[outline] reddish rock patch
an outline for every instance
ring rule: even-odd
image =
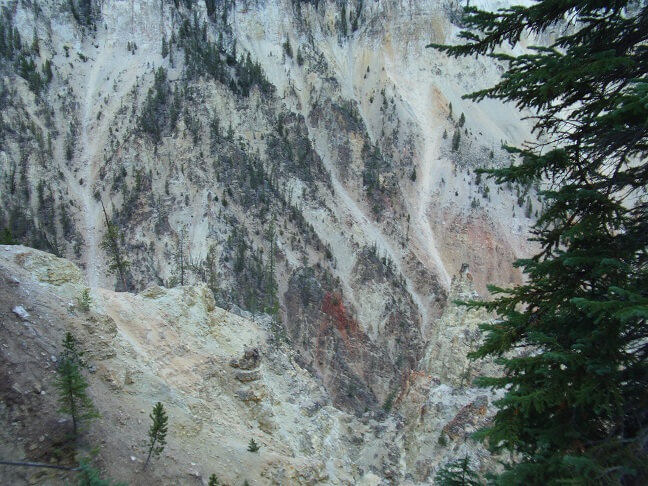
[[[362,334],[359,328],[357,321],[349,317],[344,306],[342,297],[339,292],[330,293],[328,291],[324,296],[321,309],[324,314],[330,317],[330,320],[335,326],[341,335],[346,345],[350,338],[359,339]]]

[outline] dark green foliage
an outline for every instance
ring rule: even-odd
[[[238,228],[234,227],[231,234],[226,243],[226,250],[234,252],[234,262],[233,267],[236,286],[238,288],[237,295],[233,296],[236,303],[253,312],[265,312],[275,316],[278,314],[278,287],[275,276],[275,245],[274,234],[269,235],[270,252],[265,259],[263,248],[254,248],[249,243],[249,237],[245,228]]]
[[[6,6],[2,8],[2,14],[0,17],[0,59],[13,60],[16,55],[20,53],[22,46],[20,35],[17,29],[13,25],[12,14],[10,9]]]
[[[237,59],[235,42],[233,43],[231,52],[227,52],[224,46],[219,42],[215,43],[209,40],[207,33],[207,24],[199,22],[197,14],[194,14],[193,20],[184,19],[179,31],[178,40],[178,46],[184,49],[186,70],[186,74],[191,80],[203,76],[209,76],[227,86],[235,93],[247,97],[255,85],[265,95],[273,94],[274,89],[273,85],[267,81],[260,64],[252,61],[249,54]],[[227,11],[226,6],[223,11]]]
[[[220,482],[215,474],[212,474],[209,478],[208,486],[220,486],[221,483]]]
[[[53,74],[51,61],[48,59],[43,63],[42,70],[45,77],[45,83],[49,84],[53,78]]]
[[[363,6],[363,0],[359,0],[357,8],[354,16],[352,12],[350,16],[351,18],[351,30],[352,32],[356,32],[358,28],[359,24],[359,20],[362,12]]]
[[[73,231],[73,222],[71,217],[69,216],[66,204],[62,202],[59,206],[60,222],[63,231],[63,235],[65,238],[69,238]]]
[[[175,248],[174,249],[173,255],[175,266],[175,282],[182,286],[184,286],[186,282],[186,275],[188,271],[188,258],[186,246],[187,246],[187,240],[186,229],[182,228],[178,233],[176,241],[174,243]]]
[[[83,359],[84,352],[79,349],[77,342],[73,335],[67,331],[63,341],[63,350],[61,354],[60,359],[66,359],[71,361],[83,368],[88,367]]]
[[[140,128],[143,132],[148,134],[156,145],[160,143],[163,134],[175,129],[181,108],[181,99],[177,89],[172,91],[167,78],[167,72],[163,67],[159,67],[156,71],[154,77],[154,83],[153,87],[149,89],[140,117]]]
[[[375,190],[381,190],[380,179],[380,173],[386,164],[377,146],[371,146],[365,142],[362,153],[364,165],[362,176],[363,178],[363,185],[369,193]]]
[[[109,264],[109,271],[118,276],[119,282],[122,286],[122,290],[128,290],[127,273],[130,263],[125,257],[122,247],[120,231],[116,223],[110,221],[105,210],[102,202],[102,206],[106,227],[106,231],[103,239],[100,245],[107,255]]]
[[[126,486],[125,483],[114,483],[109,479],[102,479],[97,470],[90,466],[89,462],[81,459],[78,470],[79,472],[77,486]]]
[[[459,119],[458,124],[459,127],[463,127],[465,123],[465,116],[463,112],[462,112]]]
[[[279,114],[277,121],[277,133],[268,134],[266,138],[268,159],[277,162],[278,170],[290,173],[309,183],[315,180],[328,181],[328,176],[321,159],[310,141],[305,121],[301,116],[297,117],[293,114]]]
[[[97,11],[98,7],[93,6],[93,0],[68,0],[68,4],[71,12],[76,22],[80,25],[86,27],[94,27],[98,15]]]
[[[27,44],[22,43],[19,32],[13,24],[12,12],[9,8],[3,7],[0,17],[0,61],[4,60],[13,61],[13,66],[16,73],[21,77],[26,80],[31,91],[39,97],[53,77],[50,60],[46,60],[39,69],[37,63],[39,56],[40,47],[37,30],[34,30],[33,40],[31,46]],[[39,74],[42,69],[43,75]]]
[[[146,469],[152,455],[159,456],[163,451],[166,444],[166,437],[168,425],[168,417],[161,402],[157,402],[154,406],[150,416],[152,423],[149,430],[149,444],[148,455],[143,469]]]
[[[207,13],[209,17],[213,17],[216,12],[217,2],[217,0],[205,0],[205,2]]]
[[[0,244],[5,245],[14,245],[19,244],[13,238],[10,229],[6,227],[4,227],[0,233]]]
[[[161,52],[162,57],[165,58],[169,55],[169,48],[167,40],[165,34],[162,39]]]
[[[544,181],[546,187],[539,192],[543,206],[532,232],[540,250],[534,257],[516,263],[526,274],[526,284],[510,289],[491,288],[497,297],[494,301],[468,304],[498,313],[501,320],[481,326],[486,333],[485,342],[471,357],[496,357],[504,368],[504,376],[481,378],[479,384],[506,391],[492,425],[479,434],[493,450],[512,450],[516,458],[497,479],[498,484],[642,484],[648,483],[648,362],[648,206],[646,202],[648,139],[648,55],[648,4],[644,2],[606,2],[546,0],[527,7],[514,7],[493,13],[467,8],[463,19],[465,46],[434,46],[454,56],[487,54],[509,64],[501,81],[493,87],[468,95],[472,99],[494,98],[515,102],[519,108],[539,111],[535,127],[552,143],[505,149],[518,157],[511,167],[483,171],[500,183],[525,184]],[[539,33],[556,26],[557,36],[550,47],[532,47],[527,54],[516,56],[495,52],[502,43],[516,44],[524,32]],[[570,28],[563,28],[564,18],[570,19]]]
[[[57,372],[58,376],[54,384],[58,391],[59,411],[70,415],[72,419],[73,429],[73,438],[77,437],[80,422],[99,417],[98,413],[86,391],[88,384],[81,372],[83,365],[81,354],[77,348],[76,342],[72,335],[67,332],[63,344],[64,349],[58,360]]]
[[[283,47],[284,53],[287,57],[292,58],[293,56],[293,52],[291,44],[289,39],[288,37],[284,43],[283,42]]]
[[[260,446],[255,442],[253,438],[251,438],[247,449],[250,452],[256,452],[260,450]]]
[[[56,206],[53,192],[49,183],[46,184],[43,180],[40,180],[37,187],[38,199],[38,212],[39,220],[42,221],[41,228],[51,235],[56,235]]]
[[[396,396],[396,391],[392,391],[386,398],[382,406],[383,410],[388,413],[391,412],[393,405],[394,400]]]
[[[461,132],[458,128],[453,134],[451,148],[453,152],[455,152],[459,149],[460,145],[461,137]]]
[[[41,77],[39,71],[33,58],[24,56],[23,53],[17,56],[16,65],[16,69],[18,74],[27,81],[30,89],[33,92],[39,96],[44,85],[44,81]]]
[[[77,127],[75,123],[71,121],[68,127],[68,131],[66,135],[65,144],[65,154],[68,161],[72,161],[74,154],[75,146],[77,142],[76,138],[77,134]]]
[[[476,472],[471,469],[468,456],[465,457],[446,464],[442,466],[435,476],[434,480],[436,485],[443,486],[480,486],[484,484],[479,478]]]
[[[82,291],[81,295],[77,299],[79,306],[83,311],[87,312],[90,310],[92,302],[92,298],[90,296],[88,287]]]

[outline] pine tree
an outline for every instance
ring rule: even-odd
[[[480,486],[483,484],[480,480],[476,472],[472,470],[468,456],[465,456],[464,458],[448,463],[441,467],[435,476],[434,483],[439,486]]]
[[[125,483],[114,483],[109,479],[102,479],[98,471],[90,465],[87,461],[82,459],[79,464],[78,471],[79,472],[77,486],[126,486]]]
[[[144,467],[146,469],[152,455],[159,456],[163,451],[166,444],[166,438],[168,422],[168,417],[161,402],[157,402],[154,407],[150,415],[152,422],[149,431],[149,446],[148,455]]]
[[[82,359],[82,353],[78,350],[75,338],[68,331],[63,342],[63,351],[58,359],[57,376],[55,383],[58,393],[58,400],[60,405],[59,412],[71,415],[73,427],[73,438],[78,437],[79,422],[99,417],[98,413],[86,391],[89,385],[80,371],[85,365]]]
[[[166,58],[169,53],[169,47],[167,41],[166,36],[163,36],[162,40],[161,53],[161,54],[163,58]]]
[[[63,345],[63,350],[60,356],[60,359],[67,359],[72,361],[77,364],[82,368],[86,368],[87,365],[83,359],[84,352],[79,349],[77,339],[68,331],[65,335],[62,345]]]
[[[648,203],[645,196],[648,183],[648,55],[648,3],[627,1],[607,2],[544,0],[525,7],[511,7],[491,13],[467,7],[462,21],[467,30],[460,35],[467,43],[456,46],[431,45],[453,56],[488,55],[507,64],[509,69],[495,86],[467,95],[472,100],[492,98],[515,102],[518,107],[536,112],[535,127],[543,142],[506,150],[518,157],[512,166],[482,171],[500,183],[541,183],[542,209],[531,233],[541,250],[533,257],[516,262],[526,275],[525,284],[509,289],[490,287],[496,297],[494,301],[468,304],[498,313],[499,320],[481,326],[487,336],[472,358],[496,357],[503,368],[503,376],[480,378],[481,385],[505,391],[492,425],[479,433],[493,451],[512,450],[515,458],[497,478],[496,484],[648,484]],[[524,33],[539,34],[555,27],[556,36],[549,47],[532,47],[524,54],[515,56],[497,50],[502,43],[517,44]]]
[[[0,244],[3,245],[14,245],[18,244],[16,240],[14,240],[14,239],[9,228],[8,227],[4,227],[0,232]]]
[[[453,135],[451,147],[453,152],[457,151],[459,149],[461,140],[461,134],[460,130],[456,129]]]
[[[88,288],[85,288],[77,299],[79,306],[83,311],[88,312],[89,312],[92,303],[92,299],[90,295],[89,290]]]
[[[253,438],[251,438],[247,449],[250,452],[255,452],[259,451],[260,447]]]
[[[221,483],[219,481],[216,475],[214,474],[212,474],[209,478],[208,486],[220,486]]]
[[[182,228],[178,234],[175,244],[174,259],[176,268],[175,273],[176,281],[182,286],[184,286],[186,282],[186,275],[188,259],[186,248],[186,228]]]
[[[100,246],[107,253],[109,260],[109,270],[117,275],[122,285],[124,290],[128,290],[126,275],[127,270],[130,265],[129,261],[123,256],[120,241],[120,233],[117,225],[109,220],[103,202],[101,202],[106,225],[106,232]]]

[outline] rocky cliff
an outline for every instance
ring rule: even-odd
[[[96,452],[94,463],[112,477],[133,484],[205,484],[211,473],[230,484],[277,484],[418,484],[430,481],[437,466],[454,457],[469,453],[477,466],[488,464],[489,458],[467,436],[488,419],[489,393],[467,387],[466,370],[451,365],[439,378],[421,371],[410,373],[398,393],[391,395],[383,410],[355,415],[339,409],[319,378],[303,366],[299,351],[273,339],[270,319],[251,320],[234,315],[215,305],[212,293],[205,284],[168,289],[153,286],[136,295],[89,287],[90,305],[85,311],[78,301],[86,286],[82,272],[68,261],[23,246],[0,246],[0,312],[2,325],[0,447],[3,460],[19,460],[68,465],[75,455],[66,437],[70,427],[69,417],[57,412],[55,369],[65,331],[77,336],[88,366],[91,398],[102,416],[87,427],[78,443],[82,455]],[[159,400],[169,413],[169,441],[161,458],[143,473],[150,409]],[[14,484],[63,484],[70,476],[58,471],[38,471],[4,467],[3,477]],[[472,343],[465,336],[476,316],[465,316],[452,323],[457,330],[451,337],[441,336],[439,340],[461,353]],[[262,446],[257,454],[246,451],[250,438]]]
[[[385,481],[425,481],[450,449],[437,443],[448,416],[477,399],[466,390],[477,369],[463,355],[480,340],[476,325],[484,316],[471,316],[451,303],[456,296],[486,295],[486,283],[507,284],[521,279],[511,260],[528,253],[525,235],[534,215],[534,187],[498,187],[473,172],[476,167],[510,163],[501,142],[518,143],[530,135],[516,110],[490,100],[476,105],[460,97],[497,79],[501,68],[489,60],[451,60],[425,46],[431,42],[453,42],[459,29],[459,3],[433,0],[315,1],[39,0],[3,2],[0,35],[0,224],[14,240],[74,261],[98,304],[113,295],[121,317],[106,314],[97,327],[126,318],[130,332],[159,343],[136,313],[168,299],[195,300],[207,315],[218,307],[247,319],[251,340],[229,350],[228,361],[258,341],[263,369],[269,354],[319,387],[314,400],[350,422],[334,441],[317,434],[306,434],[350,452],[349,467],[328,462],[324,446],[312,447],[331,479],[354,482],[370,472]],[[192,357],[213,329],[208,319],[193,330],[193,315],[167,317],[196,339],[178,351]],[[111,247],[105,244],[109,225],[116,230],[118,251],[129,264],[122,279],[111,272]],[[177,362],[152,356],[131,354],[131,365],[159,379],[157,367]],[[374,457],[360,437],[375,426],[384,431]],[[124,357],[109,373],[123,389],[128,367]],[[174,386],[191,376],[180,366]],[[294,448],[284,451],[291,460],[304,454]],[[296,394],[278,375],[276,385]],[[351,441],[352,450],[338,445],[337,439]],[[183,366],[202,367],[187,356]],[[241,396],[257,397],[255,385]],[[109,293],[109,289],[132,292],[134,296]],[[252,416],[264,408],[254,400]]]

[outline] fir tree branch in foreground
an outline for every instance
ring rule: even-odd
[[[510,450],[515,458],[496,479],[496,484],[647,484],[648,480],[648,200],[646,189],[648,185],[648,2],[605,2],[544,0],[526,7],[516,6],[491,12],[465,8],[463,45],[430,45],[452,56],[489,55],[509,67],[495,86],[465,96],[476,101],[492,98],[515,103],[518,108],[531,111],[541,141],[520,148],[506,147],[517,159],[511,166],[480,170],[500,183],[541,183],[543,208],[530,236],[541,248],[534,257],[516,262],[526,276],[525,284],[509,289],[492,288],[494,301],[467,303],[497,313],[498,320],[481,326],[486,340],[471,358],[497,357],[504,375],[479,379],[481,385],[505,391],[492,425],[478,434],[493,451]],[[519,56],[499,50],[502,44],[514,45],[527,35],[541,34],[556,27],[552,45],[531,47]]]

